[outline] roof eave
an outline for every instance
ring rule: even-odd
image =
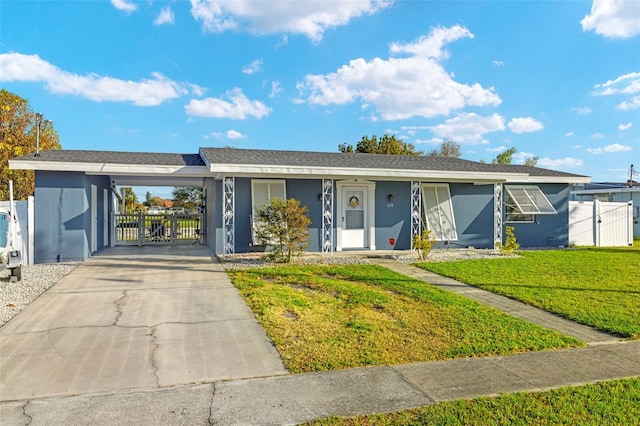
[[[206,166],[163,165],[143,164],[125,164],[103,163],[73,162],[56,162],[36,160],[31,161],[22,159],[20,160],[14,159],[9,161],[9,165],[10,169],[41,171],[60,171],[83,172],[89,175],[110,175],[114,174],[125,175],[138,175],[142,174],[167,175],[203,176],[209,174]]]

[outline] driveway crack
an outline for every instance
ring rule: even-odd
[[[21,406],[23,415],[28,418],[28,422],[24,425],[27,426],[31,424],[33,420],[32,416],[28,415],[26,411],[27,408],[30,403],[30,399],[29,401],[28,399],[22,407]]]
[[[157,388],[160,387],[158,372],[158,365],[156,359],[156,351],[159,346],[156,342],[156,327],[154,326],[149,328],[150,332],[149,335],[151,338],[151,350],[150,359]]]
[[[128,297],[127,290],[123,290],[123,296],[120,298],[114,301],[114,303],[116,307],[117,315],[112,325],[117,326],[119,321],[123,314],[122,304],[124,300]]]
[[[209,415],[207,420],[209,425],[214,425],[215,423],[213,419],[213,407],[214,399],[216,391],[215,383],[212,383],[212,391],[210,400],[209,405]]]

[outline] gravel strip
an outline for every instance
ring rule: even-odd
[[[371,254],[348,255],[338,256],[334,254],[325,256],[317,254],[305,254],[302,256],[294,258],[292,264],[301,265],[308,265],[335,264],[339,265],[358,264],[371,264],[370,258],[388,258],[407,263],[421,262],[417,254],[403,254],[393,255],[371,252]],[[489,249],[435,249],[430,252],[424,262],[439,262],[478,259],[514,257],[520,257],[515,254],[508,255]],[[228,255],[223,258],[219,256],[219,259],[225,269],[229,270],[262,267],[269,267],[281,265],[265,259],[264,253],[248,253],[246,254],[238,254]]]
[[[14,316],[27,306],[45,291],[77,267],[82,262],[60,262],[62,263],[47,264],[26,265],[22,267],[22,281],[10,282],[10,271],[7,269],[0,269],[0,327],[10,320]]]

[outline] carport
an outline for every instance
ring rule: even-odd
[[[12,168],[35,171],[35,224],[34,228],[35,263],[84,260],[104,248],[122,245],[142,246],[149,245],[204,245],[213,250],[215,242],[212,229],[215,194],[214,178],[199,154],[146,153],[102,151],[77,151],[51,150],[9,161]],[[191,215],[122,215],[117,209],[119,193],[117,188],[122,186],[175,186],[203,188],[203,205],[200,213]]]

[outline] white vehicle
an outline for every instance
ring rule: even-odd
[[[17,241],[15,237],[17,230],[18,223],[15,217],[12,220],[10,212],[0,207],[0,264],[9,269],[12,277],[16,277],[18,281],[22,279],[22,259],[21,252],[17,247]]]

